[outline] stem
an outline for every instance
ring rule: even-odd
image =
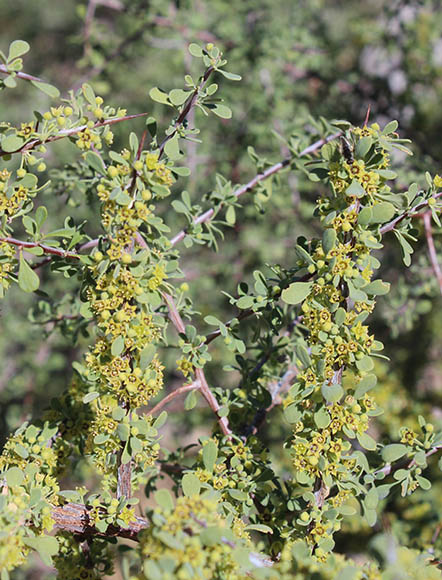
[[[52,142],[81,132],[87,128],[87,124],[63,130],[57,134],[49,137],[44,142],[40,139],[35,139],[23,144],[20,148],[12,152],[6,152],[0,149],[0,157],[7,155],[11,155],[20,152],[29,151],[44,143]],[[146,113],[142,113],[130,115],[125,115],[127,116],[102,121],[98,121],[95,123],[93,128],[115,124],[124,121],[148,115],[147,111]]]
[[[204,87],[211,74],[216,70],[210,65],[205,72],[199,85],[195,88],[193,92],[187,100],[185,105],[182,111],[174,125],[173,131],[168,135],[164,139],[160,145],[159,150],[159,158],[161,157],[164,151],[164,148],[167,142],[176,135],[177,132],[184,122],[192,109],[195,106],[199,93]]]
[[[234,195],[238,198],[245,193],[249,192],[255,188],[260,183],[290,165],[290,164],[296,156],[291,156],[277,163],[261,173],[256,175],[254,178],[234,192]],[[299,153],[299,157],[307,155],[319,149],[325,144],[339,137],[343,133],[339,132],[317,141]],[[193,220],[193,225],[196,225],[207,222],[212,218],[215,212],[215,208],[211,208]],[[186,230],[181,230],[177,235],[170,240],[171,246],[173,246],[184,239],[187,234]]]
[[[9,71],[5,65],[0,65],[0,74],[11,75],[9,74],[14,74],[14,76],[24,80],[33,81],[47,84],[47,81],[44,80],[38,77],[33,76],[23,72]]]
[[[428,248],[429,255],[433,270],[438,281],[440,292],[442,295],[442,273],[438,262],[437,255],[432,234],[431,221],[431,211],[430,211],[423,214],[423,219],[426,237]]]
[[[406,458],[401,460],[397,463],[393,465],[392,464],[388,464],[382,468],[374,472],[375,476],[382,473],[386,476],[393,474],[400,469],[413,467],[416,463],[415,459],[410,460]],[[432,447],[424,456],[429,457],[442,449],[442,444]]]
[[[406,211],[402,214],[394,219],[390,222],[386,224],[379,230],[382,235],[394,229],[396,225],[406,218],[409,217],[414,217],[414,214],[419,212],[422,209],[428,207],[429,200],[426,200],[420,204],[416,207]],[[430,199],[437,199],[442,196],[442,192],[433,195]]]
[[[0,238],[0,242],[8,243],[23,248],[28,248],[39,247],[46,253],[56,255],[61,257],[80,258],[80,255],[76,253],[67,251],[62,249],[49,246],[42,244],[38,242],[27,242],[23,241],[10,237],[6,237],[4,238]]]
[[[151,409],[148,413],[150,415],[154,415],[173,399],[180,395],[193,390],[200,390],[201,386],[198,381],[195,381],[190,384],[181,386],[181,387],[170,393],[165,397]]]
[[[131,498],[131,459],[126,463],[122,464],[122,456],[126,443],[127,442],[122,442],[117,456],[117,499],[123,496],[127,498]],[[129,411],[128,406],[123,403],[120,403],[120,407],[126,411],[126,415]]]
[[[230,437],[232,431],[230,430],[227,418],[219,415],[220,406],[209,386],[206,379],[202,368],[196,368],[195,371],[196,377],[200,385],[200,390],[212,410],[216,416],[221,429],[224,434]],[[185,334],[185,327],[182,319],[175,304],[172,296],[164,292],[162,294],[169,311],[169,317],[179,334]]]
[[[87,507],[82,504],[72,503],[68,503],[63,506],[56,506],[52,508],[51,515],[55,522],[55,529],[62,530],[86,536],[95,536],[110,537],[117,536],[138,541],[138,533],[149,526],[148,521],[143,518],[134,516],[134,521],[130,522],[126,529],[118,526],[109,526],[104,533],[98,531],[90,521]]]

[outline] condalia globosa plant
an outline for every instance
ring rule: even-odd
[[[439,226],[441,177],[426,175],[426,190],[412,184],[407,191],[396,192],[389,158],[395,149],[408,152],[393,120],[382,129],[376,123],[353,127],[349,123],[320,121],[321,134],[288,140],[289,157],[272,166],[250,150],[259,172],[249,183],[236,187],[218,175],[207,211],[192,202],[186,190],[170,206],[187,221],[187,227],[175,234],[161,216],[171,193],[190,172],[183,164],[182,144],[199,133],[187,120],[193,108],[228,120],[231,110],[216,96],[218,80],[239,81],[240,77],[225,70],[226,62],[216,46],[191,44],[188,51],[206,67],[197,81],[186,74],[184,89],[150,90],[151,98],[173,109],[173,119],[164,136],[158,136],[155,119],[146,113],[134,115],[103,101],[87,83],[61,100],[56,88],[22,71],[22,57],[30,46],[16,40],[2,58],[2,88],[12,88],[26,80],[59,101],[18,128],[5,121],[0,124],[2,168],[0,172],[0,292],[35,292],[47,302],[51,300],[39,287],[42,267],[78,282],[71,308],[77,329],[90,337],[90,346],[81,362],[74,362],[72,381],[40,419],[22,425],[7,441],[0,459],[0,567],[3,580],[36,550],[45,564],[56,567],[59,579],[98,579],[112,573],[119,552],[125,579],[262,579],[341,578],[349,579],[440,578],[437,552],[394,546],[395,558],[381,566],[369,560],[362,564],[333,551],[345,520],[355,514],[373,527],[388,496],[399,493],[405,497],[432,484],[423,474],[442,448],[442,434],[421,416],[419,433],[403,425],[395,442],[378,442],[371,430],[372,418],[382,413],[370,391],[377,383],[373,362],[383,349],[366,324],[379,296],[387,293],[390,286],[375,276],[380,263],[375,254],[390,231],[399,241],[406,267],[410,264],[413,219],[424,213]],[[238,315],[225,323],[210,314],[204,320],[215,329],[204,337],[190,322],[196,315],[185,284],[174,283],[181,278],[179,245],[205,244],[216,247],[224,227],[234,226],[240,200],[252,194],[258,206],[274,176],[284,170],[307,174],[320,191],[314,216],[322,233],[317,239],[293,238],[292,262],[253,272],[253,287],[240,282],[236,296],[227,296]],[[41,182],[48,147],[59,139],[68,139],[76,145],[78,156],[71,168],[74,178],[85,183],[85,205],[99,200],[101,232],[98,238],[88,236],[88,224],[68,219],[54,231],[44,229],[48,213],[40,198],[51,191],[51,182]],[[161,432],[168,418],[164,406],[186,393],[185,410],[191,414],[201,396],[213,413],[212,435],[193,439],[198,450],[191,454],[161,445]],[[204,370],[211,360],[210,344],[220,336],[234,355],[241,384],[234,390],[208,384]],[[279,455],[290,457],[290,469],[282,469],[260,437],[264,424],[283,417],[289,427],[289,437],[280,443]],[[59,482],[68,480],[80,459],[95,469],[96,489],[63,489]],[[165,352],[180,349],[177,365],[186,378],[185,384],[169,392],[163,384]],[[130,133],[125,149],[114,150],[112,126],[137,117],[146,124],[140,135]],[[134,515],[141,485],[152,502],[143,517]],[[253,336],[247,344],[241,339],[240,326],[254,317]]]

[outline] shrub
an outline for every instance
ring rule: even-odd
[[[188,53],[202,65],[198,80],[187,73],[183,88],[149,90],[152,100],[171,108],[174,117],[162,136],[155,118],[145,113],[131,115],[114,103],[106,103],[87,82],[63,100],[55,87],[22,72],[22,56],[30,49],[26,42],[15,41],[4,56],[3,87],[11,90],[19,80],[27,80],[54,99],[54,106],[17,126],[4,122],[0,125],[2,169],[0,173],[0,276],[2,295],[20,290],[39,297],[29,318],[52,323],[72,343],[89,341],[84,357],[72,363],[73,378],[32,423],[24,422],[6,442],[0,461],[0,564],[3,580],[35,550],[46,565],[56,565],[59,578],[100,578],[111,573],[118,557],[126,578],[245,578],[270,579],[439,577],[440,542],[437,529],[437,493],[428,490],[437,478],[435,461],[442,445],[442,432],[415,410],[392,434],[388,426],[399,419],[391,406],[400,391],[386,371],[383,346],[366,323],[379,297],[388,294],[391,285],[377,277],[384,236],[393,232],[391,253],[401,251],[405,268],[411,265],[416,217],[423,217],[433,267],[437,275],[431,220],[439,227],[441,176],[425,173],[426,186],[396,187],[396,152],[410,153],[393,120],[382,127],[366,118],[360,127],[345,121],[312,121],[313,128],[283,141],[289,155],[274,165],[249,148],[257,173],[249,182],[236,186],[218,174],[207,198],[211,206],[204,211],[181,185],[191,171],[186,167],[183,142],[195,140],[198,131],[188,120],[195,110],[229,120],[232,112],[217,95],[218,83],[239,81],[216,46],[190,43]],[[190,296],[178,245],[217,248],[225,229],[236,227],[243,196],[253,194],[256,211],[262,211],[271,194],[271,184],[284,172],[305,176],[319,193],[313,215],[315,236],[293,236],[289,263],[261,265],[249,283],[240,280],[235,295],[224,292],[236,315],[227,321],[211,312],[202,313],[212,331],[203,335],[192,321],[201,316]],[[167,441],[166,405],[182,396],[192,443],[172,445]],[[75,214],[59,223],[42,202],[71,183],[76,185]],[[211,371],[211,344],[223,338],[226,367],[241,378],[237,387],[213,387],[222,380]],[[70,140],[77,154],[67,167],[53,167],[50,182],[44,180],[49,150],[60,139]],[[358,545],[343,549],[341,538],[370,537],[371,528],[394,513],[393,531],[373,536],[371,552]],[[123,147],[113,147],[113,127],[136,118],[146,124],[139,135],[131,131]],[[173,358],[185,382],[164,393]],[[62,274],[61,282],[50,296],[41,280]],[[151,500],[141,517],[134,512],[143,495]],[[412,498],[427,493],[425,508]],[[186,226],[177,233],[171,231],[182,218]],[[200,410],[202,403],[210,407],[210,416]],[[385,416],[378,403],[384,393]],[[135,542],[117,544],[119,536]]]

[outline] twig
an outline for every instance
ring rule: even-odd
[[[415,459],[411,460],[411,461],[407,458],[405,458],[393,465],[389,464],[385,465],[384,467],[380,469],[375,471],[374,474],[376,476],[383,473],[385,477],[386,476],[393,474],[400,469],[413,467],[416,463]],[[441,445],[437,445],[432,448],[426,452],[425,456],[429,457],[437,452],[442,449],[442,443]]]
[[[126,443],[122,442],[119,450],[117,456],[117,498],[123,497],[130,498],[131,496],[131,458],[127,463],[122,463],[122,457]],[[120,402],[120,407],[126,411],[126,414],[128,411],[128,405]]]
[[[242,432],[247,437],[256,434],[259,429],[264,422],[267,415],[275,406],[279,405],[282,401],[279,395],[290,387],[292,383],[292,379],[298,374],[298,369],[295,365],[291,365],[281,378],[280,380],[274,383],[270,383],[269,387],[273,384],[273,389],[269,388],[272,399],[271,404],[266,408],[258,409],[251,424],[245,427]]]
[[[34,139],[28,142],[24,143],[21,147],[14,151],[10,152],[6,152],[0,149],[0,157],[13,154],[32,150],[44,143],[47,143],[62,139],[81,132],[89,127],[85,124],[80,126],[60,131],[56,135],[50,136],[44,141],[40,139]],[[110,125],[129,120],[149,115],[150,114],[146,112],[110,119],[96,122],[93,127],[94,128]]]
[[[290,165],[295,156],[291,156],[277,163],[256,176],[246,184],[242,186],[234,192],[235,197],[238,198],[245,193],[249,192],[255,188],[260,183]],[[299,157],[307,155],[314,152],[319,149],[325,144],[339,137],[343,133],[339,132],[319,140],[303,150],[299,155]],[[197,225],[209,221],[215,213],[215,208],[211,208],[193,220],[193,225]],[[173,246],[184,239],[187,234],[186,230],[182,230],[170,240],[171,246]]]
[[[193,93],[189,96],[183,109],[176,122],[175,122],[173,131],[165,137],[159,147],[159,158],[161,157],[164,151],[164,147],[169,140],[173,138],[186,119],[189,113],[195,105],[200,91],[202,90],[210,76],[215,70],[211,65],[205,72],[199,85],[194,89]]]
[[[423,213],[423,219],[426,237],[428,248],[429,255],[433,270],[438,281],[440,292],[442,295],[442,273],[438,261],[434,241],[432,234],[431,219],[431,211]]]
[[[55,522],[55,529],[66,531],[88,538],[96,536],[100,537],[121,537],[130,539],[139,542],[138,534],[143,530],[150,526],[149,522],[145,519],[140,517],[134,516],[134,520],[128,524],[127,528],[123,528],[118,526],[109,526],[105,532],[101,532],[94,527],[90,520],[87,507],[83,504],[69,503],[62,506],[53,507],[51,515]],[[267,567],[273,565],[273,561],[261,554],[252,552],[249,556],[250,562],[257,567]],[[221,541],[233,548],[236,547],[234,543],[222,536]],[[207,524],[195,518],[192,518],[205,529]],[[183,530],[190,535],[191,535],[191,530]]]
[[[101,532],[94,527],[89,518],[88,508],[84,504],[68,503],[63,506],[56,506],[52,508],[51,515],[55,522],[54,528],[86,536],[95,536],[110,537],[117,536],[138,541],[138,535],[140,531],[149,527],[149,523],[146,519],[134,516],[134,520],[128,524],[127,528],[123,528],[118,526],[109,526],[105,532]]]
[[[247,309],[240,312],[238,316],[230,320],[223,325],[229,327],[235,322],[240,321],[256,313],[251,309]],[[219,336],[221,335],[221,331],[219,329],[206,335],[204,342],[207,346],[209,344]]]
[[[42,83],[46,83],[48,82],[40,78],[23,72],[9,71],[5,65],[0,65],[0,74],[6,74],[8,75],[12,73],[14,76],[24,80],[33,81]]]
[[[26,248],[33,248],[38,247],[42,249],[45,253],[51,254],[59,256],[79,259],[80,255],[76,253],[67,251],[62,249],[49,246],[42,244],[38,242],[27,242],[23,241],[10,237],[6,237],[4,238],[0,238],[0,242],[8,243],[19,247]]]
[[[204,372],[202,368],[195,368],[195,374],[200,386],[200,390],[210,407],[216,416],[221,429],[224,434],[230,437],[232,433],[229,427],[228,421],[226,417],[221,417],[219,413],[220,407],[207,382]],[[176,306],[172,296],[164,292],[162,294],[169,311],[169,317],[179,334],[185,334],[185,326]]]
[[[380,232],[382,235],[394,229],[396,225],[408,217],[414,217],[418,212],[424,208],[428,207],[429,200],[426,200],[411,210],[414,212],[412,214],[410,209],[406,211],[402,214],[380,228]],[[430,199],[439,199],[442,195],[442,191],[433,195]]]
[[[160,410],[167,404],[176,397],[187,392],[194,390],[199,390],[200,386],[199,381],[195,381],[190,384],[184,385],[170,393],[165,397],[158,403],[149,411],[148,410],[148,415],[154,415]]]

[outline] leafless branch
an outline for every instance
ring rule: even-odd
[[[438,261],[433,237],[432,233],[431,220],[431,211],[423,213],[423,219],[426,237],[429,255],[433,270],[438,281],[440,292],[442,295],[442,273]]]
[[[190,384],[184,385],[175,390],[170,393],[155,405],[148,413],[149,415],[153,415],[157,414],[160,410],[172,400],[178,396],[193,390],[199,390],[201,387],[199,381],[194,381]]]
[[[226,417],[221,417],[219,413],[220,409],[220,405],[213,394],[207,382],[204,372],[202,368],[195,368],[195,374],[200,386],[200,390],[212,410],[217,417],[220,428],[225,435],[230,436],[232,433],[229,427],[228,421]],[[172,296],[164,292],[162,294],[169,311],[169,317],[172,323],[178,332],[184,334],[185,332],[185,327],[181,317],[175,304]]]

